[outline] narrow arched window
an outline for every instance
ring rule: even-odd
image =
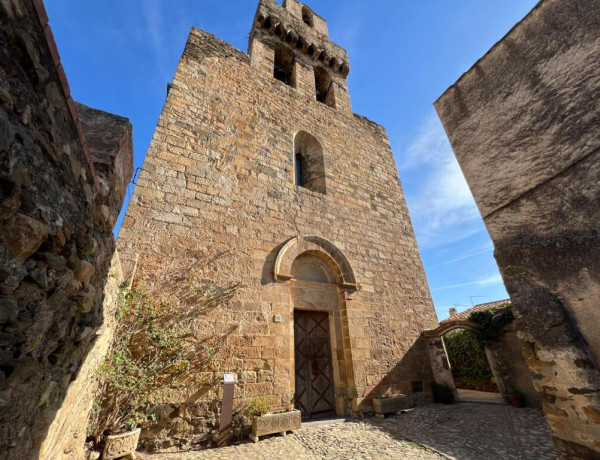
[[[299,131],[294,138],[294,169],[295,185],[301,187],[320,193],[326,193],[326,183],[324,157],[322,146],[316,138],[310,134],[304,131]]]
[[[275,49],[274,64],[274,77],[279,80],[292,87],[296,87],[295,55],[292,50],[284,46],[279,46]]]
[[[311,27],[314,27],[314,20],[312,11],[310,11],[310,9],[303,5],[302,10],[302,19],[304,23]]]
[[[303,178],[303,161],[302,156],[300,153],[296,153],[295,158],[295,185],[299,186],[303,186],[304,185]]]
[[[319,66],[314,68],[315,84],[315,90],[316,96],[316,100],[331,107],[335,107],[335,97],[333,89],[333,81],[331,76],[328,71],[323,68]]]

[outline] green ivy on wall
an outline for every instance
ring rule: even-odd
[[[469,317],[469,321],[476,324],[476,328],[475,332],[484,345],[489,345],[500,340],[504,332],[504,327],[514,321],[514,316],[511,310],[506,308],[506,305],[498,308],[472,313]]]
[[[451,365],[453,377],[458,388],[469,389],[484,391],[495,391],[495,386],[492,373],[488,363],[483,342],[481,341],[476,333],[468,330],[455,330],[445,335],[444,338],[449,361]]]

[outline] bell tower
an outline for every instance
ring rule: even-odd
[[[351,111],[350,102],[346,80],[350,70],[347,52],[330,40],[326,21],[307,6],[295,0],[285,0],[282,7],[272,0],[261,0],[254,20],[250,36],[249,51],[252,64],[263,72],[272,75],[301,94],[337,110]]]
[[[350,67],[347,52],[330,40],[326,21],[306,5],[294,0],[260,0],[252,24],[247,54],[206,32],[193,27],[176,72],[118,238],[119,253],[126,275],[135,271],[137,279],[155,282],[157,266],[202,249],[207,260],[215,260],[206,281],[219,287],[226,279],[243,285],[232,303],[204,314],[199,322],[198,340],[226,340],[233,352],[224,371],[237,374],[236,397],[241,404],[258,396],[269,398],[277,410],[295,403],[305,418],[372,410],[371,398],[388,393],[409,395],[414,403],[428,401],[433,377],[421,331],[434,328],[437,321],[385,127],[352,112],[347,84]],[[194,403],[209,413],[217,393],[210,392]],[[197,438],[198,431],[177,433],[178,439]],[[173,392],[171,403],[188,400],[186,395]],[[214,370],[212,381],[220,381],[223,375]]]

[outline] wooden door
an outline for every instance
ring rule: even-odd
[[[295,407],[302,412],[302,418],[306,420],[335,414],[334,384],[332,376],[331,347],[329,327],[329,317],[328,313],[295,310],[294,315],[295,369]]]

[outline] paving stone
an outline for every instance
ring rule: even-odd
[[[563,458],[555,449],[550,430],[541,411],[536,409],[517,409],[509,406],[484,404],[459,404],[450,406],[438,405],[420,406],[406,413],[381,420],[376,418],[303,428],[285,437],[275,435],[255,443],[247,442],[222,449],[213,449],[195,452],[141,455],[142,460],[206,460],[221,459],[225,460],[256,459],[324,459],[339,460],[362,459],[412,459],[421,460],[453,458],[463,460],[484,460],[504,459],[536,460],[540,459],[559,460]]]

